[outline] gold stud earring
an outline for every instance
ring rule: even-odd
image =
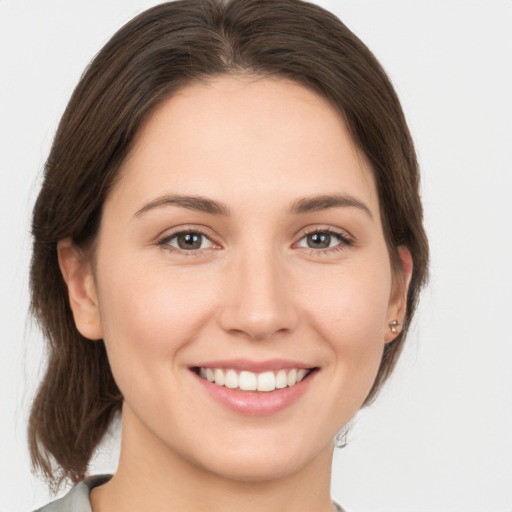
[[[388,324],[390,328],[393,333],[397,333],[398,331],[397,327],[400,325],[398,321],[398,320],[395,319]]]

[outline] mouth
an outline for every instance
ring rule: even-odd
[[[270,359],[263,361],[257,361],[246,359],[233,359],[229,360],[204,362],[189,368],[199,384],[215,402],[239,414],[253,416],[267,417],[289,408],[307,394],[320,368],[306,365],[297,361],[281,359]]]
[[[232,368],[206,367],[193,367],[192,370],[201,378],[220,387],[226,388],[237,391],[249,391],[266,393],[287,388],[293,387],[309,377],[317,368],[289,368],[276,370],[272,371],[254,372],[246,370],[239,370]]]

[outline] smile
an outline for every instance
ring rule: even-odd
[[[244,370],[239,372],[234,369],[216,368],[207,368],[201,367],[197,369],[198,375],[204,379],[219,386],[235,390],[248,391],[271,392],[277,389],[282,389],[294,386],[303,380],[312,370],[303,368],[282,369],[277,371],[266,371],[259,373]]]

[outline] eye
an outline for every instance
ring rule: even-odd
[[[214,246],[213,242],[203,233],[195,231],[184,231],[176,233],[161,240],[159,244],[163,246],[169,246],[174,249],[185,251],[196,251],[211,248]]]
[[[324,250],[334,248],[342,248],[347,245],[352,244],[350,240],[341,234],[327,230],[315,231],[307,234],[300,239],[297,245],[298,247],[302,247],[310,249]]]

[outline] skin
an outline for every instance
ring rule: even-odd
[[[104,338],[114,377],[124,395],[122,444],[119,468],[112,480],[90,494],[94,512],[149,510],[232,511],[332,511],[329,488],[333,436],[359,409],[374,382],[385,344],[394,338],[388,322],[403,319],[407,283],[412,269],[408,251],[400,249],[405,279],[394,279],[382,230],[377,193],[370,165],[354,144],[340,115],[323,99],[304,87],[284,80],[253,77],[225,77],[187,87],[158,107],[141,128],[132,152],[123,165],[119,179],[106,201],[93,262],[64,239],[59,245],[59,258],[78,330],[92,340]],[[200,362],[239,358],[257,361],[279,358],[298,360],[318,369],[300,400],[272,415],[252,416],[231,411],[207,395],[190,367]],[[151,204],[170,194],[199,196],[221,202],[229,209],[229,215],[212,214],[173,204]],[[299,213],[290,211],[291,205],[304,198],[335,193],[357,200],[363,207],[344,205]],[[199,230],[204,233],[200,249],[180,250],[175,233]],[[331,234],[329,248],[309,247],[312,231]]]

